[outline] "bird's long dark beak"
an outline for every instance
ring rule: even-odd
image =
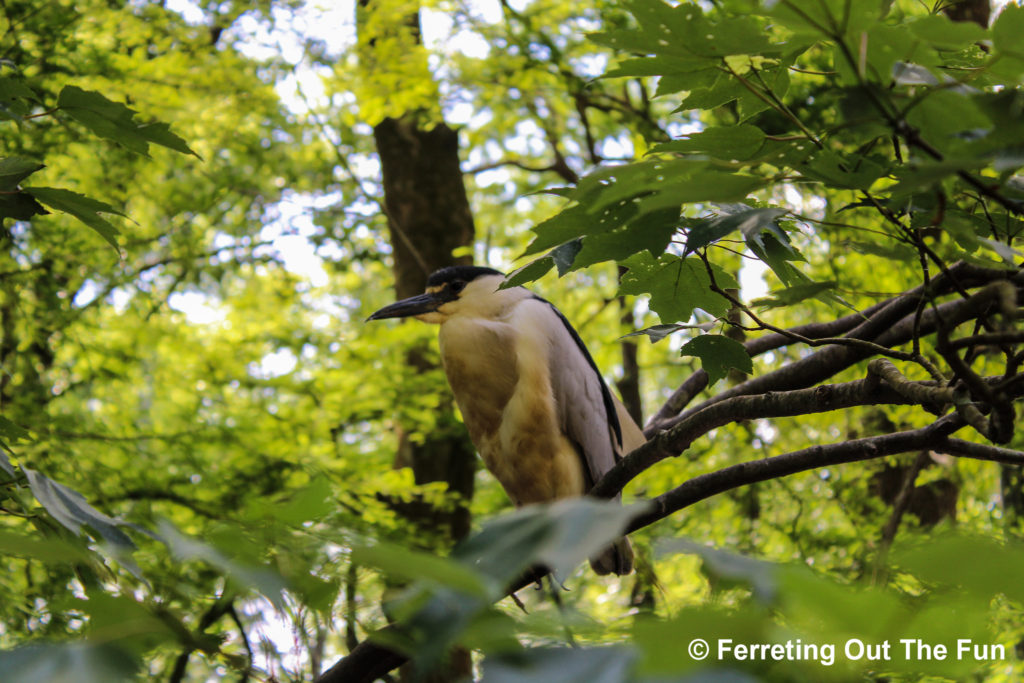
[[[367,318],[367,322],[380,319],[408,317],[432,312],[447,301],[440,293],[426,293],[421,295],[404,299],[391,304],[375,312]]]

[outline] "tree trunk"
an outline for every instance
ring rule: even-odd
[[[422,128],[414,115],[385,119],[373,129],[381,164],[387,217],[392,247],[396,295],[403,298],[422,293],[429,274],[438,268],[471,262],[469,257],[453,257],[456,248],[472,246],[474,227],[461,172],[457,132],[442,124],[429,129]],[[476,464],[475,451],[464,430],[450,428],[455,421],[453,402],[443,401],[435,432],[415,441],[405,432],[401,437],[396,466],[411,466],[417,484],[445,481],[449,492],[459,494],[458,503],[446,510],[425,504],[402,506],[401,513],[425,538],[440,539],[446,545],[465,536],[470,530],[469,503],[472,497]],[[451,653],[446,667],[422,681],[451,681],[471,678],[471,660],[469,651],[459,650]],[[423,373],[434,369],[423,349],[413,348],[408,351],[407,361]],[[412,675],[403,670],[403,680]]]
[[[374,134],[382,168],[387,216],[393,251],[396,297],[403,298],[423,293],[428,274],[441,267],[469,262],[468,258],[455,259],[452,254],[457,247],[471,246],[474,233],[473,223],[459,163],[457,133],[442,123],[429,131],[419,127],[411,116],[400,120],[386,119],[375,127]],[[469,532],[468,503],[472,496],[476,462],[474,450],[464,432],[443,428],[437,430],[439,436],[428,435],[421,443],[413,442],[406,433],[402,435],[397,466],[412,466],[416,484],[445,481],[450,491],[460,494],[464,502],[448,513],[421,506],[406,509],[407,514],[417,526],[433,527],[434,532],[447,525],[446,536],[455,541]],[[407,357],[410,364],[423,372],[434,369],[422,349],[412,348]],[[444,401],[444,414],[437,416],[441,427],[455,420],[451,401]]]

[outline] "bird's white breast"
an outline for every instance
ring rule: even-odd
[[[500,314],[490,318],[463,315],[452,317],[441,325],[440,340],[444,368],[472,439],[488,467],[518,505],[583,494],[584,476],[579,455],[560,429],[551,385],[550,364],[552,322],[560,324],[546,303],[529,298],[511,302]]]

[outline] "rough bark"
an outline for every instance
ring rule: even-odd
[[[386,210],[392,245],[396,296],[402,298],[422,293],[429,274],[438,268],[468,262],[467,258],[454,258],[453,250],[473,244],[474,227],[459,163],[457,132],[443,124],[428,129],[421,127],[414,115],[399,119],[385,119],[373,129],[382,169]],[[403,505],[400,510],[403,516],[427,536],[455,541],[466,535],[470,528],[469,502],[472,498],[475,467],[475,452],[464,433],[442,426],[454,422],[454,408],[449,400],[443,403],[443,414],[437,418],[442,427],[416,441],[403,431],[396,465],[412,467],[416,484],[444,482],[450,492],[458,494],[460,502],[447,511],[428,504]],[[447,670],[437,673],[437,680],[452,680],[469,674],[471,667],[469,652],[460,651],[452,655]],[[408,363],[422,372],[435,370],[422,348],[409,350]]]
[[[459,163],[457,133],[443,124],[429,129],[421,128],[413,115],[400,120],[386,119],[375,127],[374,134],[382,169],[387,217],[392,244],[396,297],[403,298],[423,293],[428,274],[441,267],[468,262],[452,256],[454,249],[472,244],[474,227]],[[411,466],[418,484],[441,481],[447,483],[449,490],[460,494],[466,502],[472,497],[475,462],[474,452],[464,435],[440,428],[421,443],[415,443],[403,433],[399,464]],[[451,513],[443,513],[427,506],[407,509],[407,514],[415,524],[431,526],[446,525],[450,539],[462,538],[469,530],[468,505],[458,505]],[[431,363],[421,349],[411,349],[408,356],[409,364],[423,372],[433,370]],[[453,410],[449,401],[440,420],[451,422]]]

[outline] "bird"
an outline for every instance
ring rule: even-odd
[[[627,453],[645,442],[644,436],[621,402],[611,393],[590,353],[569,321],[554,305],[522,286],[503,288],[505,274],[489,267],[460,265],[443,268],[428,276],[425,293],[398,301],[373,313],[366,321],[411,317],[440,326],[439,343],[442,365],[471,439],[489,471],[494,475],[516,507],[582,496]],[[633,566],[633,550],[624,536],[589,560],[597,575],[629,575]]]

